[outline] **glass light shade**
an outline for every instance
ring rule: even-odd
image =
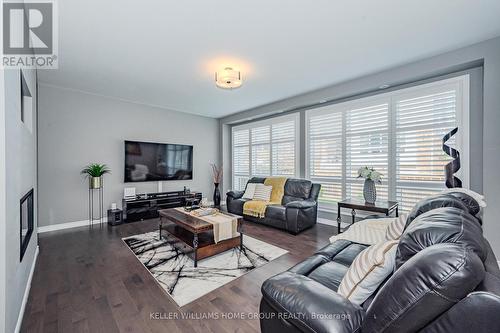
[[[215,73],[215,78],[216,84],[219,88],[228,89],[232,89],[240,87],[242,85],[241,72],[237,71],[230,67],[227,67]]]

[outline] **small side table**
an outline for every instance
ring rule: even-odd
[[[342,222],[341,213],[341,208],[351,209],[352,223],[355,223],[356,210],[368,211],[378,213],[384,213],[387,217],[394,212],[396,217],[400,216],[399,215],[398,208],[398,202],[392,201],[376,201],[374,204],[368,203],[362,200],[351,199],[348,199],[338,202],[338,214],[337,221],[338,231],[339,235],[342,232],[340,227]]]

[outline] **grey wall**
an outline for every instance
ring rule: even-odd
[[[210,199],[213,188],[209,163],[219,161],[219,132],[217,120],[118,100],[71,90],[40,84],[39,101],[39,177],[40,209],[39,216],[40,226],[45,226],[88,219],[88,185],[79,173],[84,166],[92,162],[105,163],[111,168],[112,174],[104,177],[104,205],[107,210],[113,201],[120,207],[124,187],[136,187],[137,193],[158,192],[158,182],[131,183],[125,184],[123,180],[124,158],[124,139],[168,143],[190,144],[194,146],[194,168],[193,180],[163,182],[163,190],[182,190],[184,186],[201,192]]]
[[[0,102],[0,127],[0,212],[5,212],[6,197],[5,178],[5,169],[6,165],[5,152],[5,103],[2,101],[5,101],[4,76],[4,70],[0,68]],[[4,213],[0,213],[0,323],[5,323],[5,311],[6,287],[5,283],[6,279],[5,265],[6,261],[6,217]],[[0,325],[0,332],[4,332],[4,325]]]
[[[226,165],[226,172],[223,184],[223,190],[231,188],[230,169],[230,125],[264,117],[291,112],[301,112],[303,106],[315,104],[322,100],[337,102],[361,95],[369,95],[379,90],[378,87],[384,84],[399,86],[480,66],[483,72],[471,78],[471,86],[474,90],[471,96],[471,121],[474,117],[474,124],[471,123],[471,151],[473,155],[471,159],[471,184],[473,189],[484,193],[489,203],[484,216],[484,234],[490,241],[496,254],[500,256],[500,226],[494,216],[500,216],[500,205],[497,204],[500,196],[500,182],[496,180],[497,169],[500,164],[500,137],[498,130],[500,122],[500,38],[493,39],[430,58],[363,77],[246,111],[220,119],[221,137],[221,159]],[[477,91],[482,91],[484,95],[478,96]]]
[[[3,279],[5,294],[5,320],[1,322],[0,332],[14,332],[21,308],[31,269],[34,263],[37,244],[37,234],[36,203],[37,197],[36,174],[36,124],[34,120],[32,133],[21,121],[20,113],[21,107],[20,77],[18,70],[6,70],[4,79],[5,88],[5,121],[3,125],[5,130],[5,210],[1,210],[5,215],[5,224],[1,233],[3,250],[0,250],[2,256],[5,256]],[[20,220],[20,200],[30,189],[34,189],[35,199],[35,213],[34,230],[22,262],[20,262],[19,226]],[[36,73],[31,70],[24,71],[26,82],[30,88],[32,96],[36,97]],[[36,120],[36,98],[32,98],[33,119]]]

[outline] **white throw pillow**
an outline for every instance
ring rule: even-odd
[[[271,198],[272,186],[268,186],[263,184],[256,184],[254,195],[252,199],[255,200],[268,202]]]
[[[407,214],[401,214],[398,218],[394,218],[393,220],[389,225],[386,230],[385,237],[386,240],[398,240],[401,236],[404,231],[407,219]]]
[[[394,218],[381,218],[379,219],[366,219],[355,223],[350,226],[347,230],[340,234],[332,236],[330,239],[331,243],[341,239],[362,244],[372,245],[380,242],[385,240],[386,231],[388,227]]]
[[[242,197],[242,198],[247,199],[253,199],[256,187],[257,184],[253,183],[248,183],[245,191]]]
[[[395,264],[395,257],[398,241],[394,240],[376,244],[369,247],[358,254],[348,269],[339,286],[338,293],[348,299],[354,304],[361,305],[379,286],[393,271]]]

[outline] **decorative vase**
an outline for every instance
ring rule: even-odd
[[[215,189],[214,187],[214,192],[213,196],[214,206],[218,207],[219,205],[220,207],[221,197],[221,196],[219,188],[219,183],[214,183]]]
[[[375,203],[377,194],[376,193],[376,188],[375,183],[373,180],[369,179],[365,179],[363,190],[363,195],[366,202],[371,204]]]
[[[89,177],[89,188],[92,189],[98,189],[102,187],[102,181],[101,177]]]

